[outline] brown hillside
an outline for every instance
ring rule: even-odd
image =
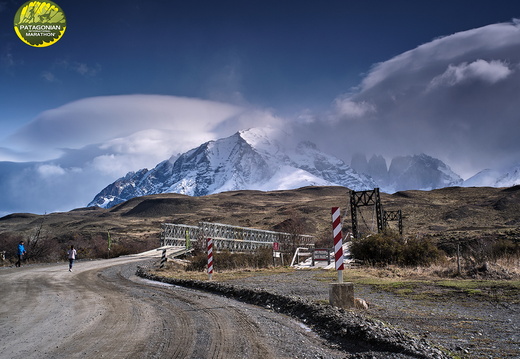
[[[41,225],[41,233],[49,237],[84,235],[105,235],[109,230],[113,237],[122,240],[126,238],[156,238],[158,243],[161,226],[164,222],[195,225],[200,221],[215,222],[262,229],[288,231],[296,225],[306,233],[320,237],[327,236],[330,231],[330,207],[341,206],[345,229],[350,229],[349,189],[342,187],[306,187],[294,190],[264,192],[260,191],[237,191],[199,197],[192,197],[176,194],[153,195],[132,199],[110,209],[81,208],[66,212],[43,215],[25,214],[13,214],[0,218],[0,234],[13,233],[33,236]],[[502,189],[492,188],[448,188],[430,191],[405,191],[392,194],[381,194],[383,208],[387,210],[402,210],[405,235],[423,234],[469,236],[502,232],[520,227],[520,186]],[[359,223],[360,231],[367,232],[375,228],[372,206],[361,209]]]

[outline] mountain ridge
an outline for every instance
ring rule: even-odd
[[[410,190],[430,190],[447,187],[459,186],[470,187],[479,182],[479,177],[465,181],[441,160],[424,154],[394,157],[388,166],[385,158],[380,155],[374,155],[367,161],[365,155],[354,154],[350,165],[334,156],[320,151],[316,145],[309,141],[303,141],[292,147],[284,140],[288,135],[282,135],[271,128],[253,128],[239,131],[228,137],[206,142],[186,152],[163,161],[150,170],[145,168],[129,173],[113,182],[100,191],[88,205],[109,208],[134,197],[164,193],[178,193],[193,196],[199,196],[235,190],[256,190],[267,191],[292,189],[310,186],[342,186],[356,191],[380,188],[382,192],[389,193]],[[509,185],[520,183],[520,165],[518,170],[501,182]]]
[[[368,176],[359,174],[341,160],[322,152],[311,142],[302,142],[292,149],[285,149],[280,142],[273,138],[269,129],[251,129],[244,131],[240,131],[226,138],[207,142],[179,156],[173,163],[169,160],[161,162],[152,170],[142,169],[136,172],[131,172],[104,188],[89,204],[104,207],[110,207],[135,196],[164,193],[177,193],[195,196],[200,196],[232,190],[273,190],[290,189],[308,186],[316,186],[339,185],[358,190],[374,188],[377,184]]]

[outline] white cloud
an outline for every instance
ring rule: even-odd
[[[90,98],[77,101],[43,113],[8,139],[4,147],[0,147],[0,161],[19,161],[19,163],[0,162],[0,196],[3,200],[0,211],[29,211],[39,213],[70,209],[86,205],[103,188],[128,172],[153,167],[162,161],[196,147],[205,142],[227,136],[241,129],[279,123],[281,120],[268,111],[244,108],[228,104],[203,100],[166,96],[140,95]],[[34,163],[25,161],[39,161]]]
[[[105,142],[99,146],[100,149],[113,153],[122,154],[152,156],[155,157],[166,158],[174,154],[188,150],[210,140],[214,139],[215,133],[199,131],[201,132],[149,129],[136,132],[126,137],[118,137]]]
[[[42,113],[34,120],[19,130],[6,141],[7,147],[18,150],[36,151],[40,154],[47,152],[49,159],[57,157],[59,148],[70,148],[77,149],[90,144],[106,142],[118,137],[127,137],[137,132],[150,129],[182,132],[186,134],[211,133],[218,126],[242,113],[244,109],[227,104],[195,99],[168,96],[148,95],[127,95],[125,96],[111,96],[82,99]]]
[[[214,139],[214,134],[209,132],[194,133],[182,131],[162,130],[143,130],[126,137],[115,138],[102,144],[98,147],[102,154],[94,156],[86,165],[96,172],[116,178],[121,177],[130,171],[134,171],[144,168],[153,168],[155,165],[164,160],[198,146],[203,143]]]
[[[353,101],[347,97],[348,98],[339,98],[335,100],[335,104],[337,112],[340,116],[344,116],[348,118],[360,118],[369,114],[376,112],[375,106],[365,101],[357,102]]]
[[[64,169],[61,166],[57,165],[48,164],[44,164],[37,167],[37,172],[41,177],[46,179],[49,178],[63,175],[66,173]]]
[[[120,177],[126,172],[130,172],[131,166],[133,163],[132,158],[129,165],[128,157],[119,155],[111,154],[106,154],[99,156],[95,157],[92,161],[92,168],[97,171],[103,174],[110,175],[116,177]],[[134,169],[138,169],[135,166]]]
[[[83,63],[76,62],[72,64],[72,69],[79,74],[86,77],[92,77],[97,75],[101,70],[101,66],[98,64],[95,66],[90,66],[84,63]]]
[[[48,71],[44,71],[41,73],[41,77],[46,81],[51,83],[56,82],[58,81],[56,77],[53,72]]]
[[[434,88],[440,86],[453,86],[460,84],[469,83],[473,81],[481,81],[492,84],[505,79],[513,72],[504,61],[487,61],[480,59],[470,63],[464,62],[458,65],[449,65],[447,70],[442,74],[434,78],[431,82],[429,88]]]
[[[90,78],[97,76],[101,72],[102,68],[100,64],[91,65],[84,62],[65,60],[67,59],[62,59],[53,63],[51,67],[52,68],[52,72],[57,71],[63,74],[65,72],[70,72],[78,74],[83,77]]]
[[[509,56],[518,57],[515,53],[520,41],[520,22],[496,24],[461,32],[448,36],[439,38],[397,56],[387,61],[375,65],[361,83],[361,91],[365,92],[376,86],[381,86],[400,77],[404,80],[423,80],[440,71],[444,72],[449,64],[459,64],[465,61],[472,62],[479,59],[486,60],[508,60]]]

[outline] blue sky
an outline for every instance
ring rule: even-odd
[[[41,49],[32,48],[19,41],[12,30],[13,14],[23,1],[2,1],[1,20],[2,62],[0,91],[2,104],[1,125],[4,131],[12,130],[24,122],[30,121],[41,112],[84,97],[142,93],[193,97],[221,101],[246,101],[256,106],[272,108],[284,115],[293,115],[305,107],[322,109],[327,108],[336,96],[359,84],[362,74],[368,72],[371,66],[438,37],[494,23],[509,21],[520,13],[520,5],[513,1],[336,1],[198,1],[190,2],[168,1],[62,1],[58,2],[68,18],[68,28],[63,38],[53,46]]]
[[[492,164],[495,158],[511,161],[519,154],[514,99],[518,97],[520,50],[514,36],[518,31],[520,4],[516,1],[393,1],[389,0],[267,1],[56,1],[66,14],[68,27],[62,39],[47,48],[33,48],[21,42],[13,31],[13,17],[24,1],[0,0],[0,161],[17,163],[18,168],[30,169],[48,181],[47,187],[35,188],[36,193],[52,192],[56,182],[63,188],[82,177],[100,179],[89,186],[83,198],[54,205],[44,195],[37,207],[20,194],[0,211],[51,211],[85,204],[107,184],[129,171],[152,166],[173,154],[190,149],[204,141],[230,135],[237,130],[259,124],[289,126],[300,137],[309,137],[325,150],[348,161],[355,150],[391,156],[424,152],[439,157],[465,178]],[[8,185],[2,178],[21,180],[11,164],[0,172],[0,186],[5,192]],[[66,197],[78,190],[72,187]]]

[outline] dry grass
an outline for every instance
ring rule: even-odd
[[[380,291],[386,291],[396,295],[417,300],[441,301],[454,299],[458,300],[470,297],[477,301],[519,303],[520,279],[518,275],[511,279],[495,278],[478,278],[444,277],[439,275],[441,267],[437,266],[410,268],[405,268],[394,266],[389,266],[384,268],[366,267],[344,270],[344,280],[353,283],[358,286],[368,286]],[[213,280],[220,282],[246,280],[251,277],[270,276],[295,273],[296,269],[287,267],[276,267],[264,269],[246,269],[213,273]],[[179,279],[208,281],[208,273],[202,272],[184,271],[185,264],[176,260],[168,262],[166,268],[152,271],[157,275]],[[337,277],[337,271],[320,269],[311,271],[313,280],[321,282],[334,282]]]
[[[349,190],[343,187],[308,187],[295,190],[265,192],[257,191],[244,191],[228,192],[201,197],[192,197],[176,194],[153,195],[135,198],[108,210],[85,208],[63,213],[54,213],[43,216],[27,214],[15,214],[0,218],[0,231],[34,231],[44,218],[43,229],[53,233],[82,232],[119,233],[132,236],[159,235],[160,224],[165,222],[195,225],[201,220],[255,228],[272,230],[288,219],[302,219],[309,234],[317,236],[330,229],[330,208],[341,205],[345,228],[349,226],[350,218],[348,210]],[[498,231],[502,232],[520,227],[520,189],[513,188],[504,190],[495,188],[449,188],[431,191],[408,191],[381,195],[383,207],[388,210],[403,209],[405,234],[419,235],[443,233],[462,235],[475,232]]]
[[[160,241],[161,224],[165,222],[192,225],[197,225],[201,220],[269,230],[282,230],[290,220],[297,220],[303,233],[313,235],[324,243],[332,245],[330,215],[330,207],[341,206],[344,230],[349,230],[351,220],[348,206],[349,200],[349,189],[342,187],[308,187],[294,190],[265,192],[259,191],[235,191],[200,197],[192,197],[176,194],[167,194],[147,196],[132,199],[111,209],[82,208],[68,212],[47,214],[43,216],[28,214],[14,214],[0,218],[0,235],[13,234],[23,236],[26,240],[33,237],[41,225],[41,236],[51,239],[70,240],[77,238],[105,238],[109,230],[114,242],[143,241],[158,245]],[[466,238],[511,238],[517,241],[520,236],[520,186],[506,189],[492,188],[448,188],[431,191],[407,191],[380,195],[384,210],[402,210],[405,236],[430,236],[437,240],[458,240]],[[364,219],[370,223],[372,215]]]
[[[441,264],[435,264],[430,266],[420,267],[410,267],[388,266],[384,268],[370,267],[363,268],[363,271],[371,276],[381,278],[404,278],[410,280],[435,280],[449,278],[467,279],[469,277],[474,277],[466,274],[467,270],[462,269],[461,275],[458,275],[457,265],[455,259],[451,259]],[[520,259],[502,259],[488,263],[488,273],[481,273],[480,278],[485,279],[487,277],[493,279],[520,279]]]
[[[265,192],[257,191],[244,191],[228,192],[201,197],[192,197],[176,194],[163,194],[135,198],[108,210],[84,208],[62,213],[53,213],[43,216],[28,214],[15,214],[0,218],[0,232],[11,231],[34,232],[44,218],[42,230],[58,234],[79,232],[104,233],[108,230],[115,235],[136,236],[158,236],[163,222],[197,225],[201,220],[262,229],[273,230],[289,219],[301,219],[308,234],[319,236],[324,232],[330,232],[330,207],[341,206],[345,227],[349,228],[350,218],[348,206],[349,190],[343,187],[308,187],[294,190]],[[431,191],[408,191],[381,195],[383,208],[387,210],[402,209],[405,235],[445,234],[450,233],[456,236],[464,236],[473,233],[502,232],[520,227],[520,189],[514,187],[510,189],[484,188],[449,188]],[[371,222],[371,216],[364,219]]]
[[[213,275],[214,280],[222,281],[233,280],[242,278],[246,278],[254,276],[268,276],[273,274],[286,273],[290,273],[296,271],[296,269],[288,267],[272,267],[268,268],[258,269],[250,268],[246,268],[238,270],[215,271]],[[162,276],[180,279],[199,280],[208,280],[208,274],[203,271],[186,271],[186,261],[178,260],[171,260],[173,261],[168,261],[164,268],[161,269],[157,268],[153,270],[154,273]]]

